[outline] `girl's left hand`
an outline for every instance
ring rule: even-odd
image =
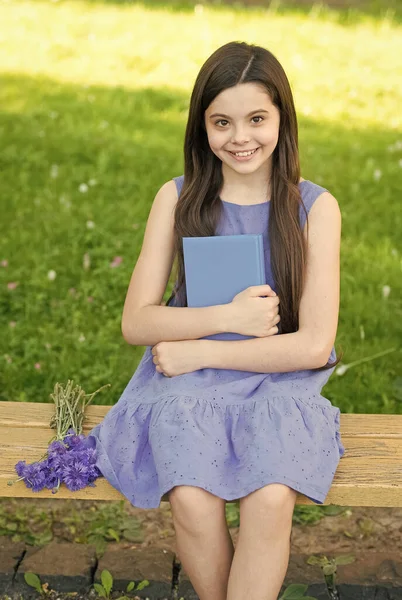
[[[158,343],[152,347],[153,362],[156,366],[156,371],[168,377],[171,377],[191,372],[199,369],[204,368],[205,348],[205,340],[183,340],[179,341],[163,341]]]

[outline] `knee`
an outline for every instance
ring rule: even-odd
[[[195,534],[203,534],[210,523],[214,522],[216,524],[218,520],[226,520],[225,509],[225,500],[216,496],[201,488],[193,486],[186,486],[176,486],[169,491],[168,496],[172,511],[172,516],[174,525],[186,530],[190,533]]]
[[[240,513],[246,513],[250,515],[259,515],[260,518],[264,516],[268,519],[274,517],[277,522],[282,521],[282,523],[289,521],[291,522],[297,495],[297,491],[283,484],[273,483],[256,490],[240,500]]]
[[[284,484],[274,483],[275,484],[270,484],[256,491],[258,495],[258,500],[264,508],[274,510],[276,513],[282,511],[286,513],[290,511],[293,511],[297,495],[297,491]]]

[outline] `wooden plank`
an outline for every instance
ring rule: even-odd
[[[340,414],[341,434],[346,453],[339,463],[330,491],[324,503],[351,506],[383,506],[402,507],[402,415],[350,414]],[[94,500],[117,500],[125,498],[102,477],[95,482],[96,487],[70,492],[63,484],[57,494],[52,494],[50,489],[32,493],[22,481],[10,486],[6,485],[8,480],[17,478],[14,467],[18,460],[25,460],[29,463],[39,459],[43,455],[54,432],[49,426],[49,422],[54,412],[54,405],[50,403],[34,403],[0,402],[0,497],[70,498]],[[89,405],[86,411],[87,420],[84,425],[84,433],[88,433],[110,410],[111,406]],[[298,494],[296,504],[315,504],[302,494]],[[168,501],[166,493],[161,501]]]
[[[355,414],[341,413],[340,421],[342,437],[347,436],[388,437],[402,440],[402,415],[388,414],[367,414],[363,413]],[[48,428],[51,436],[52,431],[49,426],[50,419],[54,413],[54,404],[29,402],[0,401],[0,426],[16,427],[33,427]],[[83,425],[83,430],[85,434],[101,421],[112,407],[100,405],[89,405],[86,409],[85,414],[86,418]]]

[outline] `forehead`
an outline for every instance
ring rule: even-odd
[[[267,91],[261,84],[253,83],[247,83],[245,84],[240,84],[224,90],[218,95],[213,100],[206,110],[206,114],[210,114],[214,112],[221,111],[234,116],[238,115],[247,114],[254,109],[264,108],[268,110],[274,106]]]

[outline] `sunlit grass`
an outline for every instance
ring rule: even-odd
[[[120,322],[127,285],[141,246],[146,220],[154,196],[161,183],[183,172],[182,148],[190,91],[202,62],[220,45],[234,39],[265,45],[279,58],[289,76],[298,112],[302,176],[328,188],[338,200],[343,214],[341,304],[337,342],[344,350],[346,364],[398,346],[401,338],[401,247],[402,219],[400,205],[402,183],[401,78],[397,76],[402,52],[401,25],[387,17],[354,16],[352,20],[330,11],[286,11],[203,6],[184,10],[107,2],[33,2],[0,2],[0,104],[2,228],[0,242],[1,327],[2,399],[46,401],[56,382],[74,378],[88,393],[109,382],[113,387],[97,402],[115,403],[142,356],[143,348],[129,347],[121,337]],[[401,412],[400,350],[350,368],[343,377],[332,376],[323,393],[344,412]]]

